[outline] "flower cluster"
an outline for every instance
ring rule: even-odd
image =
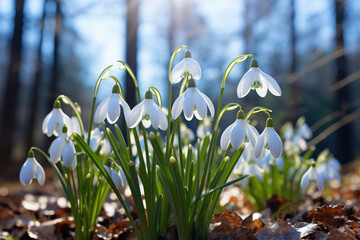
[[[242,55],[231,62],[225,72],[221,85],[217,110],[210,98],[197,88],[197,83],[201,81],[201,68],[186,46],[181,46],[176,49],[171,57],[169,68],[169,99],[168,110],[163,109],[160,92],[152,86],[141,96],[135,75],[126,63],[119,61],[122,65],[120,69],[127,71],[133,79],[139,102],[134,106],[129,106],[125,99],[120,81],[109,73],[110,66],[101,73],[95,86],[88,131],[84,129],[80,108],[68,98],[62,95],[57,98],[53,109],[43,121],[42,130],[48,137],[55,136],[48,151],[49,155],[34,147],[30,149],[27,159],[20,171],[20,182],[25,185],[36,179],[43,185],[45,178],[44,170],[36,160],[33,151],[38,151],[44,156],[55,170],[71,205],[74,216],[77,239],[88,239],[95,226],[96,219],[110,186],[115,193],[124,209],[137,237],[141,239],[156,239],[170,225],[176,224],[179,239],[205,239],[211,220],[219,199],[221,189],[240,180],[245,191],[250,194],[254,193],[256,200],[265,195],[256,187],[269,185],[270,170],[273,178],[281,179],[283,185],[287,184],[287,179],[279,177],[292,171],[302,172],[301,186],[305,188],[312,182],[317,183],[320,189],[324,185],[321,181],[337,178],[339,166],[328,157],[316,164],[298,165],[292,164],[287,149],[295,149],[296,154],[307,149],[305,139],[311,138],[311,131],[305,123],[295,130],[288,129],[284,137],[286,144],[284,149],[282,140],[275,130],[270,108],[255,107],[246,114],[240,104],[232,102],[222,107],[222,99],[227,78],[232,68],[238,63],[252,57],[250,68],[241,79],[237,88],[237,97],[244,98],[251,90],[255,90],[260,97],[265,97],[268,91],[276,96],[281,96],[282,92],[278,84],[273,78],[261,71],[253,55]],[[109,77],[115,82],[110,95],[95,108],[97,92],[101,81]],[[141,232],[120,192],[124,188],[126,192],[131,192],[141,226]],[[249,119],[259,112],[267,115],[266,124],[260,135],[256,127],[252,125]],[[220,125],[224,113],[234,110],[238,111],[235,121],[221,132]],[[182,120],[191,121],[195,119],[201,121],[195,135]],[[182,83],[178,97],[172,103],[172,84]],[[184,48],[186,49],[184,57],[173,69],[172,66],[175,56]],[[61,110],[60,100],[71,107],[73,114],[71,118]],[[124,132],[116,124],[121,116],[121,111],[126,124]],[[233,180],[227,181],[232,173],[241,175]],[[106,122],[114,127],[106,129]],[[338,170],[325,171],[329,167]],[[220,147],[216,144],[220,139]]]

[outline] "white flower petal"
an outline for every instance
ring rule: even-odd
[[[180,82],[182,78],[183,73],[184,75],[185,59],[184,59],[176,65],[173,69],[171,75],[171,83],[174,84]]]
[[[193,79],[198,80],[201,78],[201,68],[198,62],[192,58],[185,58],[185,59],[187,62],[186,66],[186,70],[191,74]]]
[[[233,148],[235,149],[239,149],[243,143],[245,138],[245,133],[242,125],[241,120],[236,120],[235,124],[231,131],[230,137],[230,141]]]
[[[65,146],[62,155],[62,160],[65,166],[67,167],[71,166],[74,160],[75,156],[75,149],[73,144],[70,140]]]
[[[249,92],[251,90],[251,86],[252,86],[255,74],[254,68],[250,68],[244,75],[241,79],[238,85],[237,90],[237,94],[238,98],[242,98],[246,96]]]
[[[37,180],[40,185],[43,185],[45,181],[45,174],[44,170],[40,164],[34,159],[33,160],[33,164],[35,164],[35,172]]]
[[[166,114],[160,109],[159,113],[160,121],[159,126],[161,130],[166,130],[168,126],[168,122]]]
[[[185,98],[186,92],[187,94],[188,89],[178,97],[175,101],[172,107],[171,114],[173,119],[177,119],[181,113],[183,109],[183,103]]]
[[[111,96],[109,96],[101,102],[99,106],[97,108],[94,115],[94,122],[96,123],[100,123],[104,121],[107,115],[107,113],[108,105],[111,99]]]
[[[62,154],[63,150],[65,146],[65,138],[63,134],[62,133],[59,137],[54,140],[50,146],[49,150],[50,158],[54,164],[55,163],[60,159],[60,158]]]
[[[245,130],[246,128],[246,132],[248,139],[249,137],[249,142],[250,142],[253,148],[255,148],[256,143],[259,137],[259,134],[255,127],[254,127],[246,122],[247,121],[243,120],[245,124],[244,125],[246,126]]]
[[[110,124],[114,124],[118,119],[120,115],[120,107],[118,99],[118,95],[120,94],[113,93],[111,97],[108,105],[107,114],[107,119]]]
[[[200,117],[200,119],[198,118],[200,120],[206,118],[207,114],[207,105],[204,98],[203,99],[202,95],[201,95],[199,90],[195,88],[194,94],[195,96],[195,106],[198,113]]]
[[[282,169],[284,165],[284,161],[282,157],[280,156],[278,159],[277,157],[275,161],[278,168],[279,169],[281,170]]]
[[[262,80],[266,81],[267,85],[267,87],[272,94],[276,96],[281,96],[282,94],[282,93],[281,89],[275,79],[270,76],[259,69],[260,75],[262,79]]]
[[[256,143],[254,151],[255,153],[255,157],[258,158],[262,155],[265,145],[265,139],[266,129],[267,129],[266,127],[259,137],[257,142]]]
[[[146,119],[144,119],[143,118],[142,123],[145,128],[149,128],[151,125],[151,121]]]
[[[269,127],[269,139],[268,141],[269,149],[274,158],[278,158],[281,154],[283,150],[283,145],[281,139],[274,129],[273,127]]]
[[[316,172],[316,183],[318,187],[319,190],[323,190],[324,188],[324,179],[322,175],[317,172],[315,168],[314,167],[314,171]]]
[[[233,128],[236,123],[235,121],[234,123],[227,127],[224,131],[221,137],[220,144],[221,147],[224,151],[227,148],[230,142],[230,137],[232,128]]]
[[[75,132],[79,134],[81,134],[80,124],[79,123],[78,119],[74,116],[69,120],[71,120],[73,128],[73,132]]]
[[[44,134],[48,134],[48,127],[49,121],[52,116],[53,111],[51,111],[51,112],[47,114],[47,115],[44,119],[42,125],[42,131]]]
[[[261,97],[265,97],[267,93],[267,86],[265,85],[264,85],[260,86],[260,87],[256,89],[257,94]]]
[[[54,134],[56,136],[58,136],[58,132],[56,132],[55,133],[58,122],[58,118],[57,116],[59,113],[59,109],[54,109],[50,112],[52,113],[50,118],[48,122],[47,131],[47,136],[49,137]]]
[[[76,169],[77,163],[77,159],[75,156],[74,159],[71,165],[71,169]]]
[[[183,104],[183,109],[186,120],[188,120],[188,121],[192,119],[194,110],[194,94],[195,88],[189,88],[185,97]]]
[[[306,190],[309,185],[309,179],[310,169],[307,171],[306,171],[301,180],[301,188],[304,190]]]
[[[123,183],[121,178],[117,172],[113,169],[111,169],[111,177],[116,187],[117,186],[118,188],[123,187]]]
[[[124,101],[120,96],[120,103],[123,109],[124,113],[125,120],[127,125],[128,125],[129,119],[130,113],[131,115],[131,110],[129,106],[126,101]]]
[[[154,129],[158,129],[160,124],[160,113],[158,112],[163,111],[153,102],[155,101],[151,100],[148,110],[149,111],[148,113],[150,117],[151,122]]]
[[[32,159],[30,158],[28,158],[23,165],[20,171],[19,178],[20,181],[22,185],[27,185],[31,183],[34,176],[34,169],[32,163]]]
[[[206,103],[209,109],[211,117],[215,117],[214,116],[215,111],[214,106],[212,102],[209,97],[207,97],[204,93],[203,94],[200,90],[196,89],[198,93],[202,96]]]
[[[61,123],[61,129],[59,133],[63,132],[62,131],[62,129],[64,125],[65,123],[67,127],[67,135],[71,135],[73,131],[73,125],[71,120],[70,117],[69,117],[60,109],[59,108],[60,115],[62,120],[60,121],[59,122],[59,126]]]
[[[128,126],[129,128],[133,128],[139,124],[139,123],[142,119],[143,115],[143,111],[144,101],[142,101],[142,102],[135,106],[131,112],[128,118]]]

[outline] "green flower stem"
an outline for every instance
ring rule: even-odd
[[[87,143],[90,144],[91,134],[92,127],[94,115],[95,106],[96,102],[97,94],[100,84],[103,79],[103,77],[112,66],[113,68],[113,65],[110,65],[102,71],[102,72],[99,76],[96,82],[95,88],[94,89],[92,105],[91,110],[89,126],[88,130],[88,134]]]
[[[234,59],[228,66],[224,74],[222,81],[221,88],[220,92],[218,105],[217,110],[217,112],[220,112],[222,101],[223,94],[224,92],[225,86],[228,76],[233,68],[237,63],[245,61],[248,57],[252,57],[254,60],[255,58],[253,55],[249,54],[244,54],[246,55],[242,55]]]
[[[248,120],[251,116],[251,115],[261,112],[263,112],[267,114],[270,119],[271,117],[269,113],[273,111],[272,110],[264,107],[256,106],[258,107],[255,107],[248,112],[246,116],[245,120]]]
[[[188,51],[188,47],[184,45],[181,46],[177,47],[172,54],[170,59],[168,71],[168,84],[169,90],[168,88],[169,93],[168,98],[168,114],[167,118],[168,122],[168,126],[166,138],[166,156],[169,156],[168,149],[170,149],[169,145],[170,143],[170,132],[171,118],[172,100],[172,90],[171,75],[173,62],[176,55],[184,48]]]

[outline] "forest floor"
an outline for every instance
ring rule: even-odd
[[[280,197],[274,196],[268,200],[266,208],[258,213],[253,210],[237,186],[231,186],[224,190],[220,202],[229,209],[214,215],[210,229],[208,239],[318,239],[340,240],[355,239],[360,239],[360,162],[354,162],[343,167],[342,181],[331,184],[330,196],[325,199],[319,191],[305,197],[300,205],[292,205],[290,211],[283,213],[279,210],[286,201]],[[71,211],[65,197],[52,172],[48,169],[47,174],[47,181],[45,185],[41,187],[36,183],[25,187],[16,182],[1,183],[0,188],[0,239],[74,239],[74,222],[71,216]],[[129,221],[124,214],[124,210],[114,194],[110,191],[99,217],[96,229],[93,235],[92,239],[136,239]],[[158,239],[176,239],[176,226],[172,226]],[[131,208],[132,216],[136,219],[136,210]],[[131,197],[127,197],[126,202],[131,206]]]

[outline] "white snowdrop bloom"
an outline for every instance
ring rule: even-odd
[[[248,172],[249,167],[249,163],[243,158],[239,158],[239,159],[234,168],[233,171],[234,174],[246,175]]]
[[[254,162],[256,161],[251,161],[249,164],[248,172],[245,174],[251,175],[249,176],[254,176],[260,180],[261,182],[263,179],[264,171],[265,170],[261,168]]]
[[[272,156],[269,150],[268,149],[264,149],[264,151],[263,156],[262,156],[256,160],[256,163],[263,169],[269,169],[273,159],[272,160]]]
[[[278,158],[281,154],[283,150],[283,144],[280,137],[278,135],[273,127],[273,122],[271,118],[268,118],[266,122],[266,126],[265,128],[259,137],[256,143],[255,148],[255,155],[258,159],[263,153],[265,148],[269,148],[269,149],[271,153],[274,158]]]
[[[174,67],[171,73],[171,83],[174,84],[179,82],[183,79],[186,74],[190,74],[193,79],[198,80],[201,78],[201,70],[200,66],[197,61],[192,58],[191,59],[191,54],[189,50],[186,50],[184,59]]]
[[[312,136],[312,132],[309,126],[304,122],[304,123],[299,126],[297,130],[297,134],[301,136],[305,139],[310,139]]]
[[[322,175],[318,173],[315,167],[313,166],[311,166],[305,173],[302,178],[301,181],[301,188],[304,190],[306,190],[311,183],[315,183],[320,191],[321,190],[324,188],[324,180]]]
[[[338,170],[339,172],[341,168],[341,164],[340,163],[336,158],[332,157],[327,161],[328,166],[329,166]]]
[[[145,128],[149,128],[152,125],[153,128],[156,129],[160,128],[162,130],[166,130],[168,126],[168,123],[166,115],[162,110],[153,100],[151,91],[147,91],[145,95],[145,99],[140,103],[134,107],[129,116],[128,120],[128,124],[129,128],[133,128],[137,126],[141,120]]]
[[[121,187],[125,187],[127,185],[127,181],[124,173],[121,168],[119,168],[119,172],[117,172],[112,168],[107,167],[109,166],[103,165],[105,169],[113,181],[116,187],[120,188]]]
[[[277,96],[281,96],[282,92],[278,84],[272,77],[261,71],[256,60],[254,58],[251,62],[251,67],[244,75],[240,81],[237,88],[237,95],[240,99],[241,98],[245,97],[249,92],[252,88],[252,90],[256,90],[257,94],[261,97],[265,97],[267,93],[268,89],[273,95]]]
[[[52,111],[47,115],[43,121],[42,126],[42,132],[48,136],[49,137],[53,135],[58,136],[61,132],[64,125],[65,123],[67,126],[70,134],[71,132],[72,134],[72,123],[70,118],[61,110],[61,106],[60,101],[56,100],[54,104],[54,107]]]
[[[336,179],[337,180],[341,180],[341,175],[338,169],[334,168],[330,166],[329,162],[326,162],[316,167],[317,172],[321,175],[324,180],[324,181],[328,181]]]
[[[213,103],[211,101],[208,97],[196,88],[195,80],[191,79],[188,82],[188,86],[187,90],[183,93],[175,100],[171,113],[173,119],[177,119],[183,110],[184,114],[186,120],[191,121],[194,115],[199,120],[204,120],[207,116],[207,108],[209,108],[210,114],[212,118],[215,112]]]
[[[80,136],[81,134],[81,130],[79,122],[76,116],[72,116],[71,119],[73,130],[73,132],[75,132],[79,134]]]
[[[305,151],[307,148],[307,143],[305,139],[299,134],[295,134],[293,138],[292,139],[292,143],[294,146],[295,147],[302,151]]]
[[[40,164],[35,159],[33,151],[30,150],[28,153],[28,157],[22,167],[20,171],[19,178],[22,185],[27,185],[31,183],[33,178],[34,179],[38,179],[37,180],[40,185],[43,185],[45,181],[45,174],[44,170]]]
[[[65,146],[62,153],[62,160],[64,164],[66,167],[70,167],[70,165],[72,169],[75,169],[77,165],[77,159],[75,155],[76,151],[74,145],[75,144],[71,141],[68,141]]]
[[[284,164],[284,160],[282,156],[279,157],[275,159],[275,164],[277,165],[278,169],[282,170],[281,169],[283,168]]]
[[[65,147],[68,141],[67,140],[67,128],[65,124],[64,126],[60,135],[60,136],[55,139],[54,140],[51,144],[49,150],[49,152],[50,158],[53,163],[57,163],[60,160],[63,153]]]
[[[221,137],[220,144],[222,149],[224,150],[228,147],[230,143],[234,149],[239,149],[243,143],[246,139],[251,143],[254,148],[259,136],[259,134],[255,128],[249,124],[248,124],[244,118],[244,113],[241,109],[238,113],[236,121],[232,124],[226,128]]]
[[[101,141],[103,137],[103,132],[98,128],[96,128],[91,131],[90,143],[90,147],[92,150],[92,151],[96,152],[98,148],[100,145]],[[87,139],[87,136],[86,137]]]
[[[103,144],[101,150],[100,149],[100,154],[103,154],[108,156],[111,155],[112,151],[112,147],[108,139],[106,138],[103,139]]]
[[[106,118],[110,124],[114,124],[118,119],[120,115],[121,112],[120,105],[123,107],[125,119],[127,123],[128,121],[128,116],[130,112],[130,108],[126,102],[120,95],[120,89],[118,85],[114,85],[113,87],[111,96],[110,96],[103,100],[97,108],[94,115],[94,119],[95,123],[99,123],[103,122]]]

